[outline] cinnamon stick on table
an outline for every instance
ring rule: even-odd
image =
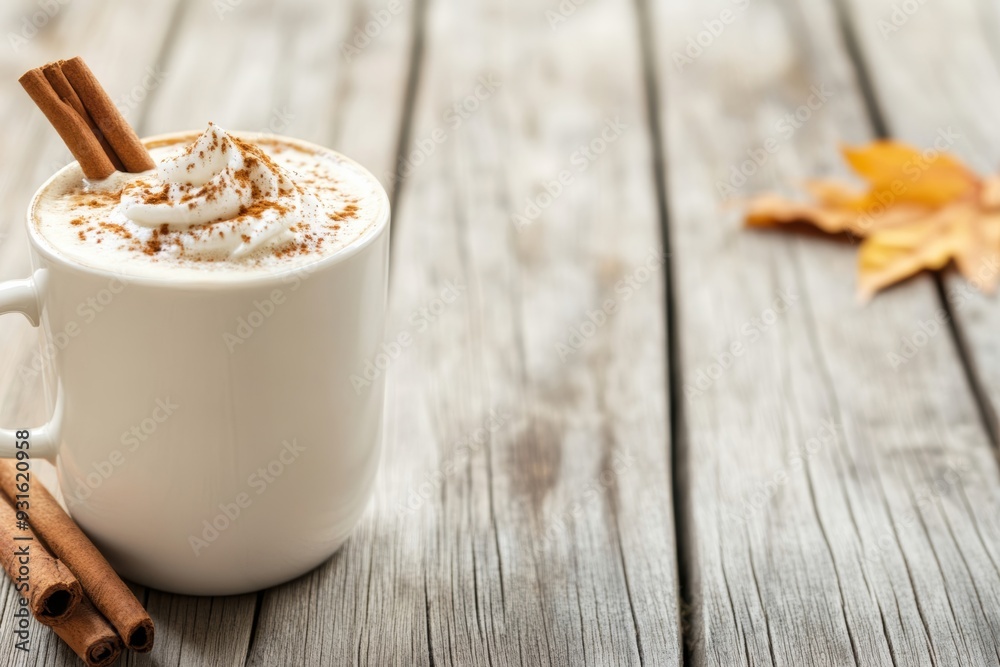
[[[108,178],[116,169],[131,172],[140,172],[155,168],[155,164],[142,143],[90,69],[79,56],[68,60],[53,62],[26,72],[19,80],[24,89],[49,120],[79,163],[87,178],[97,180]]]
[[[84,597],[80,583],[65,565],[53,557],[29,527],[18,528],[15,509],[6,497],[0,497],[0,562],[15,583],[18,591],[28,604],[33,615],[40,623],[51,626],[65,622]]]
[[[89,599],[85,598],[66,622],[51,629],[90,667],[105,667],[115,662],[121,654],[122,648],[121,639],[104,617],[94,608]]]
[[[36,482],[31,485],[29,519],[35,532],[78,579],[85,593],[118,632],[127,647],[138,652],[147,652],[153,648],[154,628],[151,618],[131,591],[93,544],[44,487]],[[0,460],[0,491],[10,499],[15,493],[16,473],[15,462],[11,460]]]

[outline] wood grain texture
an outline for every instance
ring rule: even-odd
[[[103,12],[92,6],[74,5],[75,12],[66,11],[66,33],[58,51],[33,52],[25,63],[11,66],[13,83],[21,70],[67,54],[62,48],[83,52],[113,96],[127,106],[126,113],[142,135],[202,127],[210,119],[232,128],[289,134],[339,147],[365,163],[390,166],[402,120],[404,94],[411,55],[408,38],[415,14],[409,9],[349,66],[339,52],[340,40],[348,41],[354,28],[365,24],[367,12],[382,6],[331,9],[321,3],[304,1],[289,3],[163,3],[153,13],[136,5],[109,4]],[[138,596],[145,601],[158,629],[155,651],[147,655],[127,654],[122,663],[139,665],[243,665],[247,658],[259,595],[200,599],[135,588]],[[17,424],[41,423],[46,416],[39,377],[28,384],[18,372],[31,357],[37,334],[28,324],[4,317],[12,332],[2,339],[18,352],[2,360],[9,364],[4,409]],[[8,186],[25,191],[3,232],[16,242],[0,244],[0,250],[18,260],[3,265],[3,279],[27,274],[27,246],[20,217],[36,184],[63,163],[56,158],[67,152],[54,140],[25,142],[23,149],[6,154],[38,168],[35,181]],[[34,634],[37,644],[28,656],[11,656],[28,664],[74,664],[75,659],[59,641],[42,630]],[[279,645],[266,648],[277,654],[272,664],[291,664]],[[3,590],[3,612],[11,610],[12,591]],[[18,106],[26,119],[36,115],[29,102]],[[112,35],[130,33],[135,43],[113,40]],[[9,630],[10,613],[2,613],[0,627]],[[120,63],[113,68],[103,51],[109,51]],[[0,178],[28,172],[5,169]],[[7,658],[12,648],[4,642],[0,655]],[[136,30],[147,22],[159,31]],[[39,137],[49,130],[41,122],[37,127]],[[8,141],[17,135],[3,132],[0,141]],[[55,478],[49,469],[46,481],[52,487]],[[21,14],[15,11],[11,22],[21,21]],[[368,91],[373,82],[383,87]]]
[[[403,115],[403,97],[411,54],[408,37],[414,17],[412,10],[396,17],[380,36],[349,62],[340,54],[341,43],[351,38],[353,28],[368,20],[368,11],[382,5],[334,8],[309,1],[282,3],[243,3],[219,14],[211,3],[188,4],[177,29],[177,38],[163,67],[170,73],[141,127],[145,135],[185,128],[197,129],[211,119],[224,127],[291,135],[334,147],[373,167],[390,165]],[[169,625],[158,639],[158,654],[134,657],[135,665],[244,665],[250,648],[267,656],[265,664],[310,664],[298,650],[301,639],[313,648],[322,636],[346,632],[344,625],[331,625],[327,610],[337,601],[324,597],[319,600],[320,609],[306,618],[295,613],[301,602],[280,588],[266,596],[282,600],[280,613],[291,615],[296,641],[251,632],[263,593],[232,598],[187,598],[153,591],[149,598],[149,609],[155,620]],[[258,631],[264,628],[271,607],[264,606]],[[372,92],[366,89],[375,81],[382,86]]]
[[[782,189],[809,176],[841,171],[836,143],[863,141],[872,136],[870,123],[830,5],[822,2],[684,3],[677,1],[652,6],[660,76],[672,252],[681,407],[680,424],[683,567],[693,607],[690,629],[694,665],[995,664],[998,658],[995,597],[1000,590],[1000,572],[995,565],[998,469],[953,341],[945,326],[927,334],[920,354],[893,370],[887,356],[939,308],[935,286],[924,276],[859,307],[854,299],[855,249],[824,240],[742,231],[738,207],[721,208],[720,194],[744,195],[763,189]],[[782,314],[774,303],[783,293],[791,303]],[[750,173],[743,182],[732,170]]]
[[[407,2],[365,43],[353,41],[385,4],[375,0],[344,7],[297,2],[170,3],[70,3],[22,50],[0,51],[0,75],[11,103],[0,109],[4,158],[26,168],[0,170],[0,280],[28,272],[21,216],[33,188],[66,158],[65,150],[13,83],[22,70],[54,58],[82,52],[115,98],[129,93],[154,66],[164,76],[127,110],[141,134],[198,128],[211,119],[227,127],[291,134],[337,148],[366,164],[384,181],[396,204],[388,341],[409,335],[390,364],[384,463],[373,506],[352,539],[331,561],[303,578],[255,596],[192,598],[136,588],[159,628],[155,652],[122,660],[129,665],[524,664],[680,664],[677,550],[692,611],[684,620],[693,665],[1000,664],[1000,476],[956,342],[938,316],[944,306],[933,280],[918,277],[862,308],[853,301],[854,248],[820,240],[742,231],[736,209],[719,208],[723,194],[740,196],[840,170],[837,141],[866,141],[875,130],[830,0],[685,3],[593,0],[557,16],[536,2]],[[889,131],[925,146],[948,124],[961,134],[953,149],[983,171],[996,168],[1000,12],[982,2],[927,3],[884,37],[878,20],[892,17],[893,2],[846,0],[844,12]],[[47,413],[39,378],[18,372],[35,352],[36,331],[14,317],[0,323],[0,420],[39,423]],[[956,317],[975,383],[993,406],[1000,386],[995,300],[963,291]],[[672,475],[667,386],[667,336],[658,193],[669,205],[679,469]],[[74,665],[77,658],[37,625],[28,657],[0,641],[0,664]],[[0,586],[0,637],[9,636],[14,591]],[[14,31],[34,4],[0,9],[0,21]],[[889,355],[922,334],[918,353],[894,368]],[[674,544],[672,494],[682,499],[679,545]],[[927,37],[936,32],[965,36],[959,50]],[[666,163],[664,181],[654,179],[655,149]],[[648,94],[662,138],[648,128]]]
[[[846,2],[848,22],[856,36],[860,61],[873,82],[875,103],[890,135],[923,148],[945,148],[982,174],[996,173],[1000,165],[1000,137],[995,120],[1000,110],[1000,53],[996,45],[1000,31],[1000,13],[993,2],[958,1],[920,5],[917,11],[897,11],[890,2]],[[984,295],[952,272],[944,280],[946,301],[966,348],[974,382],[983,394],[985,413],[996,445],[1000,432],[1000,335],[1000,297],[996,294]],[[979,267],[979,274],[985,279],[1000,273],[1000,251]],[[944,49],[941,38],[945,34],[962,34],[962,49]]]
[[[30,269],[23,217],[32,193],[52,172],[73,159],[67,149],[15,81],[26,70],[52,60],[82,54],[100,77],[113,99],[122,103],[126,115],[133,117],[141,103],[132,103],[129,93],[142,82],[166,40],[178,2],[164,2],[148,9],[122,2],[94,4],[64,3],[35,31],[25,28],[43,8],[32,1],[6,4],[3,13],[4,48],[0,50],[0,89],[6,101],[0,113],[0,146],[9,167],[0,171],[0,280],[28,275]],[[0,423],[24,425],[41,424],[50,412],[51,401],[43,387],[43,375],[34,371],[40,348],[38,331],[20,318],[7,317],[0,319],[0,345],[5,350],[0,360]],[[0,641],[0,664],[21,665],[79,665],[79,659],[48,629],[35,624],[32,631],[32,645],[29,653],[14,650],[12,641]],[[14,589],[5,585],[0,602],[0,633],[11,638]],[[39,476],[49,488],[56,489],[54,470],[46,462],[37,462]],[[10,35],[29,36],[24,42],[11,39]]]
[[[601,2],[552,33],[537,3],[469,3],[429,2],[414,124],[396,170],[407,175],[396,211],[388,339],[407,333],[412,341],[390,366],[386,450],[374,507],[357,533],[330,563],[302,580],[265,594],[250,664],[269,665],[285,656],[297,664],[678,664],[679,646],[665,404],[662,272],[644,273],[643,286],[563,363],[556,347],[606,299],[622,299],[613,286],[659,250],[649,139],[644,123],[638,48],[619,48],[636,42],[635,19],[627,2]],[[511,217],[565,169],[574,179],[530,226],[519,232]],[[627,127],[582,174],[572,156],[619,116]],[[375,141],[371,130],[355,129],[361,140]],[[376,171],[393,169],[383,160],[370,162]]]

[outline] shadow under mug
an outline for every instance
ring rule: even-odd
[[[330,557],[346,539],[370,500],[380,456],[384,392],[383,376],[358,382],[367,361],[376,357],[383,335],[388,274],[390,202],[379,186],[381,206],[376,222],[348,246],[296,268],[220,280],[211,278],[132,277],[82,264],[60,255],[39,233],[34,220],[38,196],[74,163],[61,170],[35,194],[27,219],[34,271],[31,278],[0,284],[0,313],[20,312],[43,331],[46,364],[57,382],[54,416],[44,427],[28,429],[31,457],[55,460],[64,499],[71,515],[123,577],[165,591],[199,595],[237,594],[261,589],[301,575]],[[0,457],[15,456],[15,430],[1,429]],[[349,159],[326,149],[283,137],[285,141],[354,165]],[[182,133],[146,140],[159,142],[196,136]]]

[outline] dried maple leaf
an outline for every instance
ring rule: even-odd
[[[791,223],[806,223],[831,234],[845,233],[860,238],[858,293],[865,300],[884,288],[924,270],[940,270],[953,261],[964,276],[985,291],[993,291],[999,279],[997,257],[1000,252],[1000,175],[982,179],[950,155],[932,150],[924,152],[896,141],[877,141],[863,147],[841,149],[846,161],[868,186],[862,190],[834,180],[815,180],[804,185],[813,202],[793,201],[774,194],[764,194],[750,201],[745,215],[748,227],[778,227]]]

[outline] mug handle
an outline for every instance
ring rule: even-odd
[[[18,442],[22,442],[26,439],[17,435],[26,430],[30,434],[27,439],[30,444],[28,451],[32,458],[43,458],[54,461],[58,447],[63,397],[59,386],[53,419],[39,428],[13,430],[0,428],[0,458],[14,458],[21,449],[16,446]],[[36,327],[40,325],[40,295],[44,274],[40,270],[31,278],[0,283],[0,314],[20,312]]]

